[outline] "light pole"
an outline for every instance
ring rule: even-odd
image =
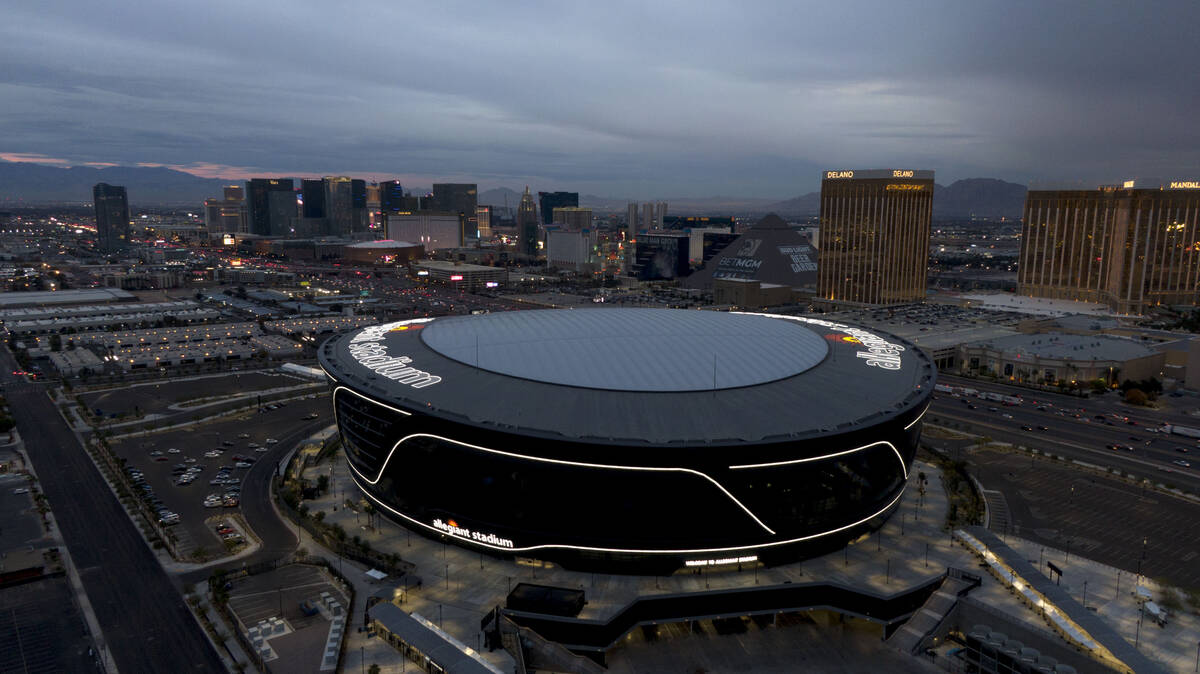
[[[1086,611],[1086,597],[1088,581],[1086,579],[1083,584],[1083,590],[1082,601],[1081,603]]]
[[[1144,614],[1144,603],[1142,603],[1139,608],[1139,619],[1137,623],[1137,628],[1135,634],[1135,649],[1137,649],[1140,641],[1140,628]]]

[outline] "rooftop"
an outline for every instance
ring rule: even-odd
[[[460,263],[443,260],[423,260],[415,263],[416,267],[436,270],[449,271],[456,271],[479,272],[483,271],[492,272],[503,269],[497,267]]]
[[[1010,353],[1055,359],[1066,359],[1082,361],[1124,361],[1152,355],[1156,352],[1145,345],[1125,339],[1098,335],[1078,335],[1055,333],[1017,334],[973,343],[969,346],[988,348]]]
[[[61,304],[78,304],[135,300],[136,296],[123,290],[112,288],[90,288],[85,289],[50,291],[12,292],[0,294],[0,309],[7,309],[19,307]]]
[[[1068,300],[1029,297],[1005,293],[975,293],[960,295],[962,300],[970,302],[971,306],[982,306],[987,308],[1012,311],[1033,315],[1054,316],[1063,316],[1073,314],[1085,314],[1103,316],[1113,315],[1106,305]]]
[[[366,241],[354,243],[346,246],[348,248],[362,249],[383,248],[387,249],[396,248],[416,247],[422,245],[405,241],[387,240],[375,240],[373,241]]]

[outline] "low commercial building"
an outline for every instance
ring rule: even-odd
[[[713,302],[717,305],[728,305],[740,308],[757,308],[787,304],[793,301],[794,292],[790,287],[778,284],[764,283],[758,280],[740,279],[719,279],[713,281]]]
[[[270,358],[284,358],[298,356],[303,350],[303,345],[295,340],[286,337],[275,335],[266,335],[250,338],[250,344],[258,351],[265,351]]]
[[[0,322],[8,323],[12,321],[63,318],[74,318],[87,316],[127,314],[158,312],[162,313],[184,311],[194,309],[199,306],[196,302],[188,300],[150,303],[129,303],[74,306],[46,306],[17,308],[0,310]]]
[[[48,359],[58,372],[64,376],[77,376],[86,369],[92,372],[99,372],[103,366],[102,360],[91,351],[87,349],[73,349],[65,351],[51,352]]]
[[[125,370],[133,370],[227,360],[236,360],[249,359],[256,353],[256,349],[247,341],[235,340],[213,340],[199,344],[164,344],[132,347],[117,349],[112,353],[118,366]]]
[[[0,294],[0,309],[8,309],[24,307],[41,307],[57,305],[91,305],[100,303],[125,302],[136,299],[134,295],[118,288],[90,288],[88,289],[47,291],[13,292]]]
[[[110,348],[120,348],[151,345],[167,345],[197,343],[214,340],[245,339],[261,334],[259,324],[252,322],[235,323],[217,324],[125,331],[106,333],[82,333],[63,336],[64,344],[71,342],[81,345],[98,345]]]
[[[378,319],[368,316],[323,316],[267,321],[261,324],[265,332],[287,335],[305,334],[310,335],[326,334],[343,331],[377,323]]]
[[[282,285],[295,285],[295,273],[260,269],[224,268],[217,268],[214,272],[214,281],[223,284],[229,284]]]
[[[960,372],[989,373],[1018,382],[1051,383],[1082,383],[1099,379],[1111,384],[1126,380],[1163,379],[1166,354],[1129,339],[1099,335],[1075,335],[1061,333],[1017,334],[959,346]]]
[[[181,324],[199,323],[220,318],[220,312],[214,310],[197,308],[190,310],[162,312],[148,312],[94,315],[74,317],[48,318],[5,322],[5,326],[12,335],[59,334],[118,327],[141,326],[149,326],[164,323],[169,320],[174,323]]]
[[[503,268],[466,264],[437,260],[425,260],[412,265],[414,273],[418,278],[465,290],[474,290],[480,288],[503,286],[506,280],[507,270]]]

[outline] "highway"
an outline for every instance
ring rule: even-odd
[[[1182,411],[1141,409],[1120,402],[1114,394],[1089,399],[952,377],[942,376],[938,383],[1012,395],[1021,394],[1024,403],[1012,406],[971,397],[956,397],[938,391],[925,419],[926,423],[948,426],[987,436],[997,441],[1020,445],[1133,473],[1139,477],[1200,491],[1200,447],[1195,439],[1151,431],[1166,422],[1200,427],[1200,420]],[[1175,461],[1186,461],[1191,467],[1178,466]],[[1118,444],[1120,449],[1109,449]]]
[[[24,382],[10,374],[17,366],[9,351],[3,350],[0,380],[27,450],[103,632],[104,638],[120,672],[222,672],[223,665],[176,588],[47,395],[44,385]]]

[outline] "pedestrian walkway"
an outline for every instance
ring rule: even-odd
[[[424,615],[463,642],[473,647],[481,644],[480,619],[496,605],[502,605],[512,586],[523,581],[585,590],[588,603],[579,618],[606,620],[638,597],[660,594],[697,592],[788,583],[834,582],[887,595],[928,581],[952,567],[976,571],[980,560],[954,540],[944,525],[948,506],[939,468],[917,461],[910,472],[909,483],[898,507],[880,530],[860,538],[842,550],[817,558],[771,568],[744,567],[739,571],[684,573],[659,577],[585,573],[564,569],[552,563],[525,559],[500,559],[424,537],[377,515],[369,517],[361,506],[364,497],[350,477],[343,455],[337,454],[333,462],[309,468],[309,476],[329,475],[331,488],[324,497],[306,502],[312,512],[324,512],[325,523],[341,525],[350,537],[359,536],[374,549],[394,553],[417,566],[416,574],[424,580],[421,588],[398,588],[403,609]],[[983,573],[982,583],[970,596],[1058,639],[1005,585]],[[1138,608],[1123,600],[1123,612],[1101,610],[1099,614],[1132,643]],[[354,580],[361,597],[388,585],[367,583],[361,576],[367,569],[343,560],[347,576]],[[1165,658],[1171,669],[1179,670],[1185,642],[1179,642]],[[352,633],[351,645],[362,648],[366,664],[385,664],[366,650],[371,640],[355,641]],[[1166,632],[1152,625],[1154,647],[1169,647]],[[1180,619],[1179,636],[1194,632],[1190,617]],[[362,620],[360,597],[356,598],[351,620],[358,625]],[[305,532],[305,545],[310,553],[318,550]],[[927,477],[925,493],[920,493],[920,476]],[[1088,606],[1096,606],[1097,599],[1090,596]],[[1142,646],[1149,630],[1141,630]],[[1127,572],[1121,583],[1132,582]],[[1197,640],[1188,636],[1194,650]],[[504,667],[499,657],[492,662]],[[1089,595],[1096,587],[1089,582]]]

